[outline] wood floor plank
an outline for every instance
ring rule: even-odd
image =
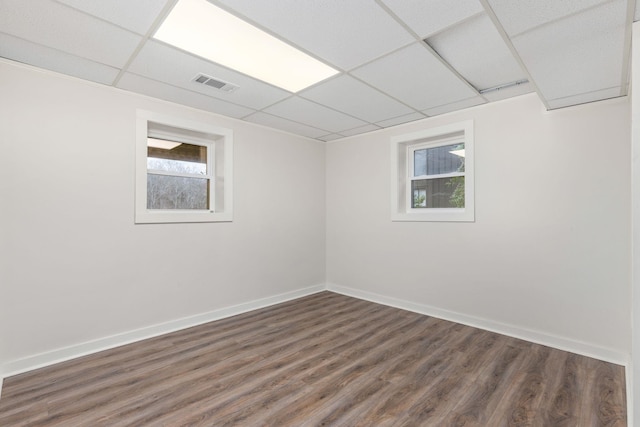
[[[234,387],[247,384],[247,378],[259,377],[260,369],[268,370],[269,366],[265,367],[265,363],[283,364],[279,350],[285,350],[291,353],[304,351],[298,344],[312,347],[313,343],[308,331],[315,330],[302,328],[295,334],[287,330],[277,329],[282,337],[265,335],[237,347],[228,349],[233,356],[220,358],[215,352],[208,355],[193,354],[182,363],[175,359],[176,366],[159,377],[141,378],[139,383],[121,383],[113,385],[114,391],[127,386],[129,394],[133,396],[153,394],[154,399],[146,402],[155,407],[171,408],[170,404],[182,407],[190,400],[198,403],[202,393],[214,391],[218,393],[222,390],[228,393]],[[160,416],[160,411],[149,411],[149,408],[140,408],[140,401],[134,398],[131,403],[138,414],[153,412]],[[318,331],[331,330],[332,323],[324,321],[321,329],[316,328],[314,333],[319,339],[323,338]],[[103,399],[99,405],[103,411],[107,409],[110,402],[104,400],[105,390],[101,390],[99,394]],[[219,384],[212,388],[211,381],[225,376],[223,387]],[[318,326],[317,318],[308,316],[310,322]],[[124,408],[117,408],[116,412],[119,416]],[[241,369],[250,364],[253,370]],[[173,387],[167,389],[164,385],[168,383]],[[68,408],[67,404],[62,404],[60,408]],[[256,348],[260,348],[261,352],[255,352]],[[146,422],[153,421],[147,417]],[[298,323],[300,319],[294,319]],[[267,346],[271,342],[275,344]]]
[[[224,374],[225,382],[215,390],[219,395],[231,394],[231,387],[250,387],[246,378],[260,378],[260,369],[268,371],[275,366],[287,366],[287,370],[293,367],[285,364],[283,358],[288,355],[281,352],[285,351],[290,355],[295,355],[297,359],[306,352],[313,354],[317,353],[318,342],[328,345],[332,345],[319,331],[333,331],[335,326],[343,321],[335,315],[330,322],[322,322],[322,326],[315,329],[307,328],[300,328],[300,336],[292,335],[288,333],[281,337],[274,337],[270,340],[274,343],[270,346],[260,340],[262,347],[261,360],[253,364],[250,370],[231,369],[231,373]],[[190,405],[198,405],[201,412],[205,409],[196,393],[206,392],[195,386],[187,373],[170,391],[154,390],[154,395],[159,397],[152,402],[152,405],[168,407],[163,401],[177,403],[183,412],[191,412]],[[351,319],[351,328],[363,330],[365,335],[376,319],[386,319],[387,315],[382,307],[373,307],[369,306],[367,310],[371,316],[366,318],[370,321],[365,325],[366,320],[351,318],[353,313],[345,313],[346,318]],[[206,380],[197,384],[206,387],[213,387],[207,382],[223,376],[210,371],[217,362],[211,361],[212,366],[197,371],[196,375]],[[238,352],[238,356],[245,354],[254,354],[253,346],[247,347]],[[209,399],[208,405],[223,404],[214,399]],[[226,362],[219,367],[227,372],[228,362]],[[300,342],[291,342],[294,337]],[[152,420],[146,417],[145,422],[151,422]],[[237,388],[232,395],[237,396]],[[160,411],[156,411],[156,415],[162,415]],[[135,407],[140,412],[141,408]],[[151,412],[146,407],[146,412]],[[271,362],[269,366],[264,365]],[[317,323],[315,318],[313,322]]]
[[[368,413],[363,415],[357,425],[365,426],[374,424],[378,422],[396,421],[405,415],[414,404],[420,399],[421,393],[425,388],[431,387],[440,377],[448,375],[448,369],[453,369],[462,353],[452,351],[459,343],[465,340],[473,331],[472,327],[456,331],[453,323],[437,320],[436,327],[445,327],[432,335],[430,339],[424,340],[409,358],[405,357],[387,373],[383,374],[383,378],[391,378],[394,386],[384,398],[379,399]]]
[[[544,425],[551,425],[560,427],[565,426],[576,426],[578,421],[576,415],[582,411],[582,399],[579,398],[583,391],[577,379],[586,377],[586,372],[584,364],[580,363],[579,356],[574,354],[559,352],[554,352],[551,356],[557,359],[556,363],[549,364],[551,369],[555,368],[555,371],[545,373],[550,377],[548,382],[549,386],[546,390],[538,411],[539,424]]]
[[[367,327],[373,330],[365,331],[355,339],[348,341],[349,345],[344,345],[334,348],[333,352],[339,356],[339,365],[346,368],[341,370],[332,365],[324,365],[330,366],[330,370],[319,376],[326,382],[331,378],[338,377],[340,382],[349,381],[345,378],[353,379],[356,376],[362,374],[366,366],[372,366],[371,362],[368,363],[366,359],[355,358],[359,363],[355,368],[348,365],[349,354],[342,354],[339,348],[351,349],[355,348],[362,350],[364,345],[369,345],[368,349],[372,349],[378,337],[393,334],[400,334],[405,326],[409,326],[411,322],[415,323],[418,319],[409,319],[399,322],[395,319],[389,320],[386,318],[378,322],[368,322]],[[340,384],[334,390],[333,385],[328,389],[324,388],[319,390],[319,393],[323,395],[325,400],[330,395],[339,390]],[[263,377],[266,377],[266,381],[272,380],[274,374],[278,375],[277,368],[269,367]],[[315,403],[315,396],[311,396],[305,404],[308,412]],[[292,413],[285,415],[286,419],[292,420],[296,418],[297,414]],[[307,373],[304,381],[308,382],[309,378],[318,377],[312,373]],[[284,364],[282,360],[277,359],[273,361],[276,367]],[[251,393],[253,394],[259,386],[256,384],[251,387]],[[304,358],[304,354],[299,353],[294,356],[297,358]],[[217,408],[217,411],[224,415],[226,410]],[[298,363],[292,360],[288,365]],[[390,329],[389,323],[393,323],[393,328]],[[279,422],[273,421],[276,426]],[[319,370],[323,370],[322,366]]]
[[[522,426],[533,426],[539,406],[543,396],[544,381],[551,381],[544,377],[546,363],[552,351],[548,347],[532,345],[521,368],[511,381],[510,387],[496,411],[489,421],[489,425]]]
[[[465,394],[464,398],[460,401],[444,419],[443,425],[452,426],[474,426],[479,427],[489,425],[489,419],[503,398],[515,374],[523,363],[526,350],[521,346],[506,345],[504,349],[495,355],[480,372],[470,392]]]
[[[624,404],[626,396],[624,388],[618,386],[618,379],[623,373],[623,367],[592,359],[588,359],[583,362],[587,365],[587,370],[589,374],[589,382],[584,395],[586,400],[583,404],[583,410],[589,411],[594,424],[605,426],[614,426],[618,427],[626,425],[626,409]]]
[[[445,371],[427,387],[423,388],[416,401],[408,410],[404,418],[403,425],[444,425],[445,420],[459,400],[459,396],[471,389],[480,369],[496,357],[506,344],[505,339],[497,334],[480,330],[472,330],[473,332],[460,344],[464,351],[453,348],[450,354],[451,362],[447,364]]]
[[[146,340],[5,379],[0,404],[0,426],[285,426],[545,426],[626,426],[625,375],[623,367],[434,318],[328,292],[321,293]]]

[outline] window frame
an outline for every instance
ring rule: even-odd
[[[391,142],[391,221],[475,222],[474,189],[474,145],[473,122],[472,120],[401,135],[393,136]],[[445,178],[455,176],[465,176],[465,208],[413,208],[413,197],[411,183],[415,180]],[[413,177],[414,163],[413,153],[417,150],[455,144],[464,142],[465,150],[465,172]]]
[[[143,110],[137,110],[135,172],[136,176],[135,197],[135,224],[152,223],[230,222],[233,218],[232,208],[233,158],[233,131],[229,129]],[[149,172],[158,175],[206,179],[209,180],[209,209],[147,209],[147,181]],[[164,139],[207,147],[207,175],[186,174],[148,169],[147,164],[148,155],[147,142],[148,137]],[[151,126],[175,128],[176,132],[152,129]],[[206,137],[189,136],[190,131],[208,136]]]
[[[426,208],[414,208],[413,203],[412,182],[415,181],[446,178],[459,177],[461,176],[466,178],[466,163],[465,166],[465,172],[460,172],[441,174],[437,174],[414,176],[413,173],[415,169],[415,151],[426,149],[436,148],[449,145],[461,144],[465,144],[464,136],[454,136],[456,137],[444,138],[435,142],[427,142],[411,144],[407,146],[407,155],[408,173],[406,189],[407,205],[407,212],[412,213],[424,213]],[[457,210],[460,208],[432,208],[441,211],[454,209]],[[466,158],[466,150],[465,152],[465,160]]]
[[[183,143],[197,146],[206,147],[207,151],[206,160],[206,167],[207,173],[203,175],[163,170],[159,169],[149,169],[147,162],[147,187],[148,185],[148,175],[155,175],[184,178],[203,179],[208,181],[207,200],[209,207],[208,209],[171,209],[170,212],[190,212],[208,210],[216,210],[211,208],[215,203],[215,141],[211,141],[197,138],[193,138],[168,132],[163,132],[152,130],[148,130],[148,137]],[[151,211],[160,211],[160,209],[151,209]],[[148,197],[148,187],[147,190],[147,199]]]

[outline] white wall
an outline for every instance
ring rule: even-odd
[[[357,295],[413,307],[461,321],[623,363],[629,360],[630,348],[630,106],[627,98],[547,112],[533,94],[327,144],[327,280],[333,287]],[[476,223],[411,223],[390,221],[389,202],[390,183],[389,148],[391,136],[470,119],[475,120],[475,159]]]
[[[541,340],[623,363],[630,353],[630,106],[627,98],[545,113],[535,94],[422,121],[326,145],[196,110],[0,61],[0,369],[37,355],[158,324],[292,292],[326,282],[343,290],[414,305],[461,321]],[[136,107],[232,128],[235,132],[234,223],[134,225],[134,147]],[[475,120],[476,150],[476,223],[396,223],[389,220],[389,140],[391,136],[469,119]]]
[[[16,366],[16,360],[152,325],[324,284],[325,171],[324,144],[208,113],[0,61],[0,202],[1,206],[0,287],[0,364]],[[134,144],[137,107],[234,129],[234,221],[230,223],[170,224],[134,225]]]

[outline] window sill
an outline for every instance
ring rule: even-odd
[[[147,211],[142,213],[136,213],[135,222],[137,224],[156,223],[193,223],[216,222],[231,222],[233,219],[231,213],[218,213],[206,211],[194,212],[156,211],[158,212]]]

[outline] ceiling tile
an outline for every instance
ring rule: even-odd
[[[192,91],[255,109],[260,109],[286,98],[290,93],[239,73],[184,52],[156,41],[148,41],[130,66],[128,71]],[[192,81],[199,72],[210,76],[239,86],[239,89],[229,93]]]
[[[0,29],[5,33],[33,42],[97,62],[120,68],[126,63],[142,39],[141,37],[130,32],[57,3],[47,0],[2,0],[0,4]]]
[[[241,118],[254,112],[254,110],[200,94],[152,80],[144,77],[129,73],[125,73],[118,83],[117,87],[130,91],[196,108],[236,118]]]
[[[125,28],[143,35],[147,33],[158,16],[169,0],[110,0],[106,1],[102,0],[57,0],[57,1]]]
[[[423,39],[465,19],[484,10],[481,4],[478,0],[457,0],[453,2],[450,0],[428,0],[418,1],[396,0],[381,0],[385,5]]]
[[[341,131],[365,125],[366,123],[360,120],[299,97],[295,96],[265,109],[265,112],[321,129],[325,129],[330,132],[337,133],[341,133]]]
[[[484,93],[483,95],[488,101],[492,102],[513,97],[522,95],[528,93],[534,92],[535,88],[532,83],[528,82],[519,85],[508,87],[494,91]]]
[[[118,69],[101,64],[82,58],[62,52],[21,39],[8,35],[0,33],[0,57],[8,58],[42,68],[103,84],[111,84],[119,73]]]
[[[258,112],[245,118],[244,120],[273,128],[279,129],[296,134],[306,136],[312,138],[317,138],[327,134],[327,130],[322,130],[309,126],[291,121],[286,119],[261,112]]]
[[[571,106],[612,98],[619,97],[621,92],[621,87],[615,87],[588,93],[581,94],[565,98],[550,100],[549,99],[548,104],[551,109],[561,108]]]
[[[417,43],[395,52],[355,70],[353,74],[372,85],[377,87],[397,99],[409,105],[418,110],[423,110],[474,96],[476,93],[454,74],[421,43]]]
[[[434,116],[471,107],[487,103],[481,96],[475,96],[475,97],[440,106],[425,110],[424,113],[429,116]]]
[[[624,37],[626,14],[626,0],[614,0],[602,6],[538,28],[513,39],[513,44],[530,73],[543,97],[548,100],[566,97],[620,85],[623,73]]]
[[[514,36],[538,26],[573,14],[605,2],[610,0],[520,0],[516,1],[510,0],[487,0],[508,35]]]
[[[468,81],[479,90],[497,86],[524,79],[525,74],[490,19],[486,14],[481,14],[427,40],[430,46]]]
[[[218,0],[223,4],[261,26],[289,40],[294,44],[343,69],[347,70],[364,63],[414,41],[413,37],[377,4],[371,0],[334,0],[312,1],[286,0],[257,1],[252,0]]]
[[[356,128],[347,130],[340,132],[340,133],[346,137],[365,133],[370,132],[381,129],[380,127],[372,124],[367,125]]]
[[[303,97],[369,122],[374,122],[401,115],[411,113],[412,109],[389,97],[350,76],[343,75],[339,77],[329,80],[299,94]]]
[[[376,123],[379,126],[384,128],[394,126],[405,123],[422,119],[426,117],[426,116],[418,112],[409,114],[380,121]]]
[[[296,95],[155,40],[142,38],[176,0],[0,0],[0,56],[103,84],[112,84],[127,65],[117,87],[208,111],[234,117],[318,139],[339,138],[515,96],[532,91],[534,86],[551,109],[619,96],[628,92],[628,39],[630,28],[625,28],[629,7],[640,6],[640,0],[334,0],[310,1],[288,0],[208,0],[346,72],[320,83]],[[240,86],[230,94],[192,81],[199,72]],[[480,89],[503,85],[529,77],[533,82],[480,95],[467,81]],[[523,64],[516,60],[493,24],[495,15],[508,35]],[[424,37],[438,54],[414,36]]]

